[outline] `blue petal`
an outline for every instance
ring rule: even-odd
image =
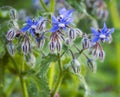
[[[30,33],[34,38],[35,34],[35,29],[30,29]]]
[[[58,21],[56,17],[54,16],[52,16],[52,23],[57,23]]]
[[[61,8],[59,11],[60,16],[61,15],[65,13],[67,11],[66,8]]]
[[[73,18],[68,18],[65,22],[66,26],[67,25],[73,22]]]
[[[31,18],[29,17],[27,17],[27,22],[26,20],[27,24],[32,25],[33,24]]]
[[[92,27],[91,30],[94,36],[95,35],[99,35],[99,33],[96,29]]]
[[[25,32],[32,26],[29,25],[24,26],[21,30],[21,32]]]
[[[108,30],[106,24],[104,22],[104,25],[101,31],[103,33],[104,33]]]
[[[109,32],[110,34],[114,32],[114,28],[111,28]]]
[[[97,42],[99,39],[99,37],[93,37],[92,40],[92,42]]]
[[[59,29],[58,25],[54,25],[50,30],[50,32],[55,32]]]

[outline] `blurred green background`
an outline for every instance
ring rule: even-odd
[[[89,97],[120,97],[120,0],[105,0],[106,4],[107,4],[107,8],[109,12],[109,15],[107,20],[106,23],[108,26],[109,27],[114,27],[115,29],[115,31],[113,35],[113,42],[109,45],[104,44],[103,47],[106,53],[106,57],[104,62],[102,63],[98,61],[98,64],[97,71],[95,74],[91,72],[88,70],[86,73],[85,77],[89,87],[90,87],[91,92],[91,96]],[[60,93],[61,97],[83,97],[84,91],[83,86],[79,85],[79,81],[71,75],[68,74],[65,78],[64,77],[63,83],[60,89]],[[32,5],[32,1],[30,0],[0,0],[0,8],[7,5],[11,6],[16,9],[19,10],[24,9],[29,10],[27,14],[29,15],[33,12]],[[2,33],[6,32],[7,30],[5,26],[5,22],[10,19],[9,18],[7,14],[6,10],[4,11],[0,9],[0,34],[1,32],[0,41],[0,60],[5,60],[0,62],[6,62],[7,61],[3,47],[4,47],[2,43]],[[89,33],[90,31],[90,27],[91,27],[89,23],[86,19],[87,17],[83,19],[82,20],[78,18],[79,22],[76,23],[78,23],[77,26],[82,30]],[[16,84],[16,86],[14,89],[12,96],[9,97],[21,97],[21,95],[17,96],[14,96],[17,91],[21,92],[20,91],[19,84]],[[11,82],[11,79],[8,78],[13,76],[9,75],[11,76],[8,75],[6,79],[7,83]],[[97,20],[101,28],[104,22],[100,20]],[[69,0],[67,1],[74,2],[79,2],[79,0]],[[3,67],[0,67],[0,72],[2,72]],[[0,81],[2,81],[2,77],[1,75]],[[73,8],[76,10],[79,10],[75,8]],[[16,80],[18,79],[13,79]],[[1,85],[0,87],[2,87]],[[88,12],[89,14],[89,11]],[[3,63],[0,63],[1,64]]]

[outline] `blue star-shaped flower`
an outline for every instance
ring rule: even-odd
[[[96,43],[96,42],[100,41],[99,40],[108,42],[109,40],[110,35],[114,32],[114,28],[110,28],[109,30],[104,22],[104,25],[102,29],[98,30],[94,28],[91,28],[92,34],[92,42]]]
[[[55,16],[52,16],[52,25],[53,25],[51,29],[50,28],[50,32],[55,32],[60,29],[66,29],[67,25],[69,25],[71,22],[72,24],[73,18],[72,16],[73,10],[67,10],[64,8],[63,8],[59,10],[59,15],[60,13],[59,17],[56,18]]]
[[[27,17],[26,25],[21,29],[21,32],[25,32],[29,30],[31,35],[34,36],[35,35],[35,31],[37,26],[40,22],[42,18],[41,16],[39,20],[34,20],[33,18],[33,20],[29,17]]]

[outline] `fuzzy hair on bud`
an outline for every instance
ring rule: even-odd
[[[80,29],[76,28],[74,29],[77,34],[81,37],[82,37],[83,33]]]
[[[77,59],[73,59],[71,62],[72,69],[74,73],[79,73],[80,71],[80,63]]]
[[[84,49],[88,49],[90,46],[90,41],[87,37],[83,37],[81,44],[82,42],[82,48]]]
[[[105,54],[104,50],[100,50],[99,53],[99,59],[103,62],[105,58]]]
[[[76,33],[74,29],[70,29],[68,32],[68,34],[69,38],[74,40],[75,38],[76,40]]]
[[[6,35],[7,40],[10,41],[15,38],[16,34],[16,30],[12,28],[12,29],[9,30]]]
[[[10,9],[10,10],[9,14],[11,19],[16,20],[17,20],[18,16],[17,11],[14,9]]]
[[[62,47],[62,43],[60,39],[59,38],[56,44],[56,47],[57,51],[61,51]]]
[[[50,41],[49,45],[51,53],[52,52],[54,52],[56,46],[56,42],[52,41]]]
[[[23,43],[22,44],[22,50],[25,55],[29,53],[31,51],[31,47],[30,42],[28,39],[24,39]]]

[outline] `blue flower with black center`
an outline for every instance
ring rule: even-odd
[[[30,19],[32,18],[28,17],[27,18],[26,24],[21,30],[21,32],[24,32],[29,31],[32,36],[36,35],[35,34],[36,28],[39,24],[40,23],[41,23],[42,18],[41,16],[39,20]]]
[[[92,34],[92,42],[96,43],[97,42],[100,40],[103,42],[107,42],[111,41],[111,35],[114,31],[114,28],[112,28],[108,29],[105,23],[104,24],[103,28],[98,30],[94,28],[91,28]]]
[[[74,10],[67,10],[64,8],[63,8],[59,10],[59,17],[56,18],[55,16],[52,16],[52,29],[51,27],[50,32],[55,32],[59,30],[60,29],[61,29],[65,30],[68,25],[72,23],[73,19],[72,15],[73,11]]]

